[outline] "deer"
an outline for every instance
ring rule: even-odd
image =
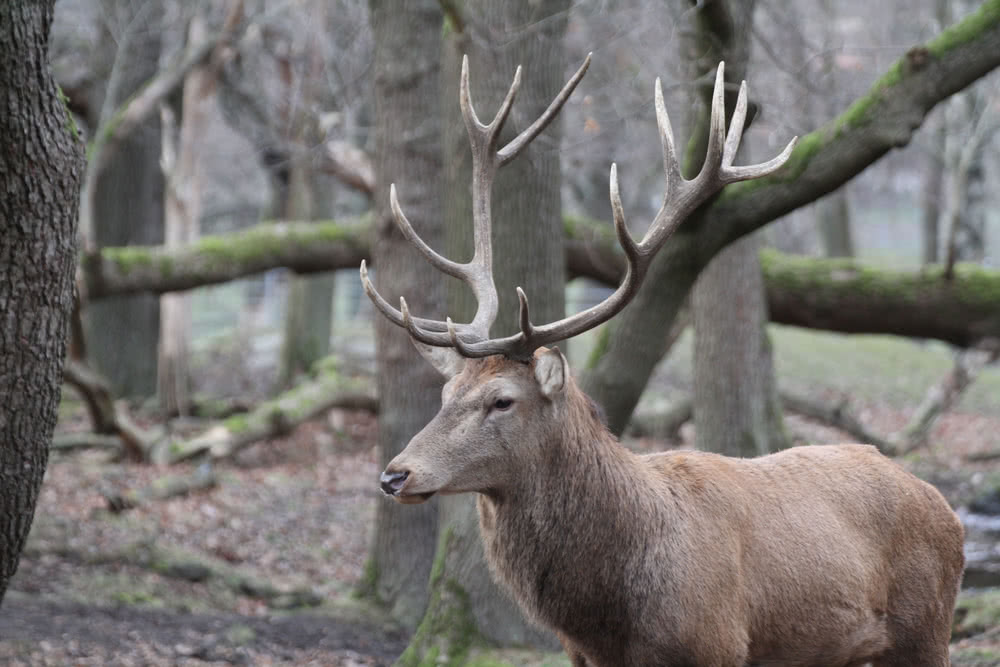
[[[688,667],[807,666],[943,667],[948,665],[952,614],[964,566],[963,527],[942,494],[869,446],[857,444],[795,447],[757,458],[741,459],[687,449],[640,455],[626,448],[605,427],[596,408],[573,379],[567,359],[555,344],[598,326],[623,309],[635,295],[654,256],[683,221],[729,183],[766,177],[780,169],[791,155],[796,139],[771,161],[749,166],[733,166],[747,111],[747,86],[742,83],[727,134],[724,116],[724,62],[716,70],[707,155],[700,172],[690,181],[682,177],[659,79],[654,84],[654,102],[666,176],[664,202],[640,242],[627,231],[614,163],[609,173],[614,229],[627,261],[626,276],[607,300],[551,324],[532,323],[527,295],[518,286],[519,332],[501,338],[489,337],[499,307],[492,273],[491,190],[496,170],[509,163],[553,120],[587,70],[590,55],[543,113],[507,144],[499,148],[499,136],[521,82],[520,66],[494,120],[483,125],[470,100],[468,58],[462,59],[460,105],[472,149],[474,256],[465,264],[442,257],[419,237],[401,209],[394,184],[389,187],[390,210],[400,231],[435,268],[470,285],[478,305],[468,324],[414,317],[401,295],[398,310],[377,292],[361,262],[363,289],[381,314],[406,331],[418,350],[445,378],[440,411],[380,473],[381,491],[401,504],[423,503],[436,494],[475,493],[481,537],[492,576],[514,598],[529,619],[555,632],[575,667],[646,666]]]

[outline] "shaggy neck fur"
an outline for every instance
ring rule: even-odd
[[[588,398],[570,381],[563,406],[568,414],[556,415],[552,422],[561,425],[563,430],[553,430],[547,442],[541,443],[541,466],[535,461],[528,463],[535,469],[515,475],[515,485],[479,496],[480,525],[491,569],[535,621],[569,636],[597,642],[606,637],[612,647],[634,632],[629,623],[644,595],[663,593],[650,582],[635,581],[635,574],[644,570],[638,566],[669,529],[670,504],[664,505],[662,497],[649,498],[649,469],[610,434],[596,416]],[[636,524],[634,517],[644,515],[663,518],[655,530]]]

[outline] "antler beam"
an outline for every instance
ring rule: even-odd
[[[798,139],[793,138],[779,156],[758,165],[733,166],[742,135],[747,109],[747,85],[743,81],[728,133],[724,125],[724,63],[719,63],[713,93],[707,156],[699,174],[690,181],[682,177],[659,78],[655,84],[655,108],[665,168],[665,194],[663,203],[641,242],[634,241],[627,229],[618,186],[617,167],[612,163],[609,181],[611,202],[616,234],[629,263],[624,280],[610,297],[597,305],[553,323],[537,326],[531,322],[527,295],[518,287],[520,332],[503,338],[489,339],[489,328],[497,315],[497,294],[492,275],[491,222],[490,208],[492,183],[497,169],[511,161],[553,120],[585,73],[590,63],[590,55],[541,116],[507,145],[496,151],[496,143],[520,85],[521,67],[517,69],[511,86],[494,119],[486,126],[480,122],[470,101],[467,57],[463,59],[460,100],[473,154],[473,188],[474,256],[467,264],[456,263],[441,256],[420,239],[399,207],[394,184],[390,188],[390,201],[394,219],[402,232],[438,270],[468,282],[478,302],[477,314],[469,324],[454,324],[449,317],[445,322],[411,317],[402,297],[398,311],[380,296],[370,282],[364,261],[360,267],[363,286],[377,308],[394,323],[407,329],[413,338],[429,345],[454,347],[462,356],[473,358],[499,354],[527,361],[538,347],[580,334],[610,319],[627,305],[636,294],[654,256],[683,221],[714,194],[730,183],[763,177],[777,171],[786,163]]]

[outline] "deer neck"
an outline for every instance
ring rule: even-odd
[[[638,458],[617,442],[585,405],[562,422],[573,425],[545,445],[545,455],[521,474],[510,488],[480,495],[478,503],[480,526],[487,557],[494,574],[536,619],[544,624],[565,624],[575,604],[593,607],[605,604],[609,610],[622,585],[614,577],[629,571],[627,559],[647,537],[633,518],[649,504],[644,477],[647,473]],[[594,584],[582,592],[576,583],[583,577]]]

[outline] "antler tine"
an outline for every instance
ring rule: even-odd
[[[722,161],[723,167],[731,167],[742,139],[748,105],[747,98],[747,86],[746,81],[742,81],[740,87],[736,105],[730,121],[730,126],[726,138]]]
[[[617,174],[617,165],[613,162],[609,178],[609,191],[616,235],[626,255],[630,270],[639,261],[641,252],[640,248],[633,239],[627,228],[619,190]]]
[[[503,166],[512,160],[539,134],[546,128],[557,115],[585,74],[589,67],[592,56],[591,51],[576,72],[566,83],[543,113],[528,127],[501,149],[497,152],[498,166]],[[517,72],[520,73],[520,66]]]
[[[406,312],[394,308],[378,293],[371,281],[367,269],[366,262],[362,259],[361,270],[361,278],[363,289],[378,310],[388,319],[398,326],[409,330],[411,326],[417,328],[421,341],[431,345],[442,346],[451,346],[450,340],[445,333],[445,324],[438,321],[412,317]],[[407,323],[408,317],[412,324]],[[405,302],[401,296],[401,301]]]
[[[754,165],[738,166],[729,166],[722,171],[722,178],[726,184],[736,182],[757,179],[772,174],[785,165],[797,145],[798,136],[792,138],[780,154],[768,161]]]
[[[654,88],[654,101],[655,113],[661,142],[662,156],[666,177],[666,192],[673,192],[683,180],[677,158],[673,134],[671,125],[664,101],[660,77],[656,78]]]
[[[471,103],[470,93],[468,55],[463,55],[462,67],[460,79],[460,108],[467,127],[472,126],[480,133],[485,132],[486,126],[481,123]]]
[[[390,187],[390,205],[394,220],[404,237],[418,249],[431,264],[443,272],[454,277],[462,279],[467,277],[467,267],[444,257],[437,253],[424,242],[415,231],[403,212],[398,201],[394,182]]]
[[[530,319],[529,309],[527,296],[520,286],[516,286],[516,291],[519,302],[519,322],[520,330],[525,339],[531,339],[534,329]]]
[[[500,133],[512,107],[515,98],[520,86],[522,71],[521,65],[517,67],[511,84],[500,107],[492,120],[488,125],[484,125],[479,119],[472,104],[469,80],[468,56],[464,54],[463,59],[460,86],[460,105],[474,153],[478,150],[493,153]]]
[[[719,172],[719,163],[724,153],[725,131],[725,99],[724,62],[720,62],[717,68],[713,91],[710,115],[710,124],[706,156],[700,172],[695,181],[710,178]]]

